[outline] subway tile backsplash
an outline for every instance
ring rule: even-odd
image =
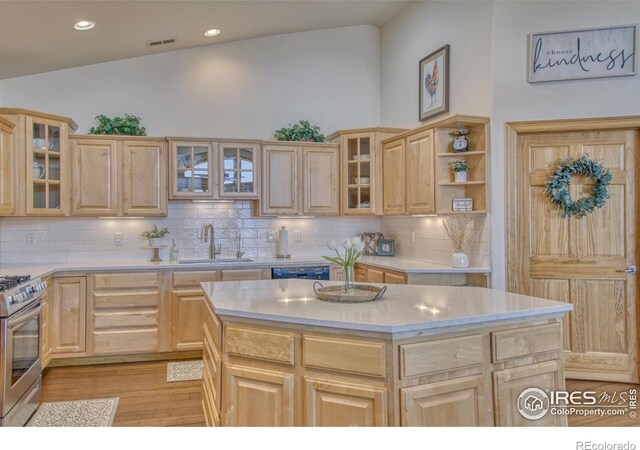
[[[247,257],[268,257],[276,255],[276,242],[267,240],[269,232],[275,236],[282,225],[289,229],[289,249],[292,256],[319,256],[330,253],[326,247],[328,239],[340,240],[357,235],[365,231],[380,231],[388,238],[396,239],[396,254],[400,257],[448,264],[452,251],[450,243],[442,226],[442,219],[438,217],[325,217],[287,219],[252,217],[251,202],[245,201],[204,203],[171,200],[168,217],[137,219],[58,218],[0,218],[0,264],[19,263],[74,262],[149,260],[152,255],[140,233],[156,224],[169,229],[170,233],[162,242],[168,245],[175,239],[180,250],[180,258],[208,258],[208,244],[202,241],[202,228],[209,223],[214,224],[216,243],[222,245],[222,257],[235,257],[238,233],[242,238],[242,249]],[[468,251],[472,265],[489,266],[489,218],[479,217],[475,219],[473,236]],[[122,246],[115,246],[114,233],[122,233]],[[169,248],[161,250],[161,258],[169,259]],[[300,242],[295,242],[295,230],[300,230]],[[415,244],[410,238],[415,231]]]

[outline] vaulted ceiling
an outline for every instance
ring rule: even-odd
[[[409,2],[403,1],[226,1],[128,1],[0,1],[0,80],[9,78],[193,47],[294,32],[368,24],[380,26],[395,16]],[[72,25],[83,19],[94,21],[97,25],[90,31],[76,31]],[[146,42],[176,37],[176,43],[150,48]],[[213,28],[221,29],[221,33],[215,37],[205,37],[203,32]]]

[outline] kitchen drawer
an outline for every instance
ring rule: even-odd
[[[482,338],[480,334],[417,343],[400,345],[399,349],[400,357],[400,375],[403,379],[425,375],[433,373],[457,369],[482,364],[483,360],[483,351]]]
[[[343,372],[384,377],[386,373],[385,344],[381,342],[363,341],[320,336],[306,335],[303,338],[303,363],[305,367],[328,369]]]
[[[294,337],[292,333],[245,327],[234,325],[230,325],[225,328],[224,341],[225,354],[235,355],[293,365],[294,361]]]
[[[492,353],[494,362],[502,361],[513,358],[552,351],[562,351],[563,343],[561,326],[560,322],[552,324],[542,325],[495,332],[491,333],[492,343]]]
[[[270,269],[240,269],[238,270],[222,270],[220,274],[220,281],[231,281],[254,280],[262,280],[271,278]]]
[[[184,271],[182,272],[173,272],[173,282],[172,284],[174,288],[181,287],[195,287],[200,288],[200,283],[205,282],[213,282],[218,280],[219,276],[219,271]]]
[[[159,287],[158,272],[139,272],[137,273],[116,273],[94,274],[94,289],[108,289],[131,288],[138,288]]]
[[[215,344],[216,349],[221,350],[221,336],[222,326],[216,315],[213,312],[209,304],[208,300],[204,299],[205,304],[204,325],[205,332],[209,334],[212,339],[214,346]]]
[[[104,331],[95,331],[93,334],[93,347],[94,355],[137,353],[154,352],[159,351],[159,337],[157,328],[148,328],[150,329],[130,330]]]
[[[121,293],[122,294],[114,293],[105,294],[99,293],[94,293],[94,309],[123,308],[157,308],[159,304],[159,291],[147,291],[141,292],[139,291],[134,293],[133,292]]]
[[[361,267],[356,266],[354,270],[355,281],[358,282],[367,282],[368,280],[368,272],[367,268]]]
[[[140,328],[145,327],[158,327],[158,315],[156,311],[119,311],[117,312],[96,312],[94,315],[94,329],[115,328],[136,327]]]

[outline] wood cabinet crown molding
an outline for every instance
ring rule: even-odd
[[[78,126],[74,120],[68,117],[32,110],[22,108],[0,107],[0,115],[26,115],[42,119],[66,123],[72,131],[78,130]]]

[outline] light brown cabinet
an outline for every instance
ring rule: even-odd
[[[258,199],[260,194],[260,146],[259,142],[233,142],[219,141],[219,165],[218,169],[219,189],[219,198],[236,199]]]
[[[405,189],[405,141],[401,139],[384,145],[382,150],[383,158],[383,183],[382,187],[383,193],[383,214],[403,214],[406,212]]]
[[[70,138],[72,167],[71,173],[72,183],[71,195],[72,215],[85,216],[161,216],[167,214],[166,145],[162,140],[150,138],[140,138],[133,140],[113,137],[76,135]]]
[[[268,143],[263,146],[263,187],[260,214],[268,215],[339,215],[339,147],[334,144],[317,144],[297,142],[291,143],[282,143]]]
[[[13,215],[16,210],[16,194],[17,158],[13,143],[13,136],[15,125],[0,116],[0,216],[6,216]]]
[[[51,285],[47,287],[42,298],[41,327],[41,349],[42,367],[46,368],[52,358],[53,354],[52,332],[53,328],[53,302],[52,293],[53,289]],[[44,279],[44,281],[49,285],[52,281]]]
[[[341,174],[340,193],[341,215],[361,215],[382,214],[383,210],[382,185],[382,158],[382,141],[406,130],[393,128],[363,128],[359,129],[341,130],[328,136],[329,141],[340,144],[340,168]]]
[[[86,340],[87,336],[86,325],[86,277],[62,277],[53,279],[53,311],[51,323],[52,329],[52,351],[57,356],[83,356],[86,352]]]
[[[214,178],[217,152],[218,148],[217,144],[209,140],[198,140],[186,138],[169,138],[170,160],[170,199],[205,199],[214,198],[216,189]]]
[[[484,426],[492,424],[486,406],[487,399],[484,390],[484,382],[482,374],[472,376],[425,384],[400,389],[401,413],[401,422],[403,426]]]
[[[14,215],[21,216],[27,215],[38,216],[63,216],[68,214],[69,206],[69,160],[68,135],[77,128],[76,124],[69,118],[22,109],[12,108],[0,108],[0,116],[15,126],[12,145],[17,160],[13,165],[17,168],[14,194],[15,208]]]
[[[90,298],[89,315],[89,331],[90,352],[93,356],[138,353],[151,353],[169,350],[168,302],[164,300],[159,272],[138,272],[136,273],[99,273],[90,276],[89,293]]]
[[[432,213],[435,211],[434,168],[434,140],[432,131],[426,131],[409,137],[405,139],[406,165],[406,213],[411,214],[419,214]]]
[[[294,426],[294,374],[232,364],[223,364],[222,374],[223,372],[222,426]]]
[[[408,284],[408,276],[404,273],[391,271],[372,266],[362,263],[357,263],[354,269],[356,282],[378,283],[395,284]]]
[[[333,379],[305,377],[304,381],[305,397],[305,404],[304,413],[306,426],[321,426],[325,427],[346,426],[387,426],[387,409],[386,388],[353,383]]]

